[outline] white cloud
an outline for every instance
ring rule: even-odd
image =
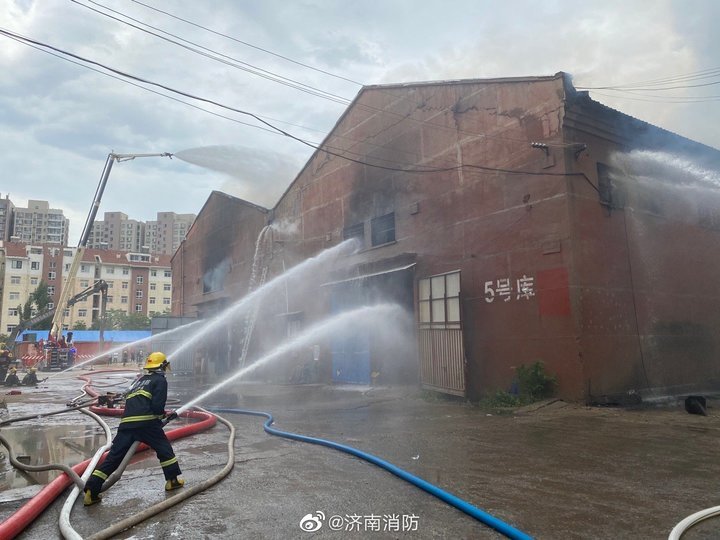
[[[720,65],[720,36],[711,25],[720,11],[713,0],[659,0],[649,9],[646,3],[615,0],[582,2],[489,1],[459,0],[455,2],[396,0],[381,2],[340,3],[327,0],[244,2],[219,0],[209,5],[189,0],[176,0],[154,5],[207,27],[349,79],[370,84],[444,79],[544,75],[566,70],[574,75],[576,85],[603,86],[685,74]],[[0,37],[0,150],[0,191],[9,193],[16,204],[25,199],[47,199],[73,219],[71,240],[78,236],[108,152],[175,152],[190,148],[220,146],[236,148],[236,176],[174,161],[150,159],[115,165],[101,211],[121,211],[136,219],[153,219],[157,211],[198,212],[212,189],[220,189],[262,205],[272,205],[299,171],[311,150],[296,142],[214,116]],[[271,118],[284,129],[309,140],[320,141],[344,111],[344,107],[208,59],[113,21],[75,4],[58,0],[1,0],[0,26],[184,91]],[[350,99],[356,96],[359,86],[303,67],[128,2],[102,0],[108,6],[238,60]],[[592,97],[626,113],[710,145],[720,147],[718,102],[682,105],[631,100],[628,94],[605,98],[598,89]],[[257,123],[245,115],[197,102],[192,104],[242,122]]]

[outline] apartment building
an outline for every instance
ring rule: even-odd
[[[0,314],[0,333],[8,333],[19,322],[22,307],[39,283],[41,278],[42,255],[37,253],[41,248],[31,249],[23,244],[8,243],[3,241],[0,250],[0,276],[2,278],[0,292],[2,300],[2,310]]]
[[[129,219],[127,215],[121,212],[105,212],[103,220],[98,220],[94,224],[88,240],[88,247],[98,249],[104,249],[137,252],[142,252],[145,240],[145,223],[134,219]]]
[[[177,214],[173,212],[157,212],[157,221],[150,221],[146,222],[145,233],[145,245],[148,246],[151,253],[163,254],[172,256],[175,252],[184,238],[196,218],[196,214]]]
[[[14,205],[10,200],[7,194],[4,199],[0,198],[0,241],[9,241],[12,234],[12,230],[14,210]]]
[[[196,214],[177,214],[173,212],[158,212],[156,220],[146,222],[130,219],[123,212],[105,212],[103,220],[95,222],[88,241],[89,248],[172,255],[180,244],[195,219]]]
[[[50,208],[48,201],[38,200],[28,200],[28,208],[14,207],[13,229],[11,241],[29,244],[47,244],[68,245],[69,219],[64,217],[63,210]]]
[[[172,276],[169,256],[108,250],[86,249],[73,286],[72,295],[76,295],[91,286],[100,278],[108,283],[107,310],[120,310],[128,314],[141,313],[147,316],[171,310]],[[53,304],[58,301],[77,248],[2,242],[0,248],[0,333],[9,333],[19,323],[22,307],[41,282],[45,280]],[[100,314],[101,302],[100,294],[96,293],[65,310],[62,323],[66,330],[81,322],[89,328]]]

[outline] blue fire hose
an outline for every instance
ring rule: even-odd
[[[271,427],[274,421],[273,416],[266,412],[229,408],[209,408],[211,412],[241,414],[265,417],[264,430],[269,434],[308,443],[324,446],[350,454],[380,467],[438,498],[444,502],[456,508],[513,540],[532,540],[531,536],[513,527],[463,500],[412,474],[382,459],[352,447],[324,439],[311,437],[284,431]]]

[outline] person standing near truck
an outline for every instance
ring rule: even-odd
[[[74,364],[76,353],[77,355],[77,350],[74,344],[73,336],[73,332],[69,331],[66,335],[65,342],[66,340],[66,345],[68,349],[67,355],[69,367]]]
[[[13,361],[13,356],[12,352],[8,349],[5,343],[0,343],[0,380],[4,381],[6,377],[8,369]]]

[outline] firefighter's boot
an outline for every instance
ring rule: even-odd
[[[95,504],[101,502],[102,499],[100,494],[93,494],[90,489],[85,489],[84,496],[84,506],[90,506]]]
[[[174,478],[166,481],[165,488],[166,491],[170,491],[181,488],[184,486],[185,480],[176,477]]]

